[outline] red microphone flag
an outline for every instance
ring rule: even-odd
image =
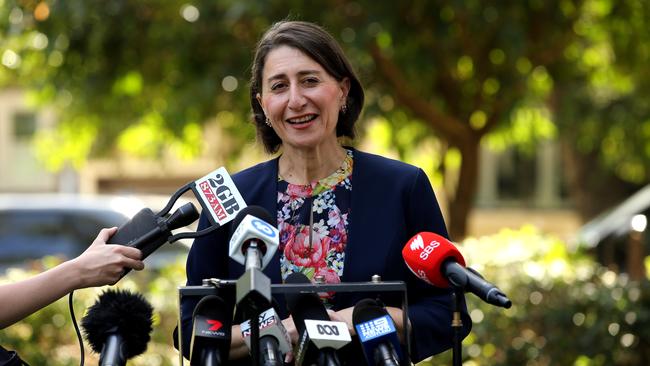
[[[449,287],[449,282],[443,275],[441,269],[444,261],[451,258],[456,262],[464,267],[465,263],[463,256],[453,244],[445,238],[437,234],[429,232],[421,232],[412,237],[403,248],[402,255],[409,269],[417,276],[428,283],[440,288],[445,288]]]

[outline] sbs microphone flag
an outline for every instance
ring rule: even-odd
[[[507,308],[511,307],[512,303],[503,292],[494,285],[488,282],[475,270],[465,267],[465,261],[458,249],[447,239],[437,234],[428,232],[422,232],[415,235],[403,248],[402,255],[409,269],[419,278],[437,287],[447,288],[452,285],[474,294],[486,302],[496,306]]]

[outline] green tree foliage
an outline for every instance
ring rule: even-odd
[[[567,170],[571,175],[573,194],[579,209],[585,218],[593,217],[606,207],[628,195],[639,186],[650,181],[650,137],[648,73],[646,66],[650,60],[649,34],[647,23],[650,11],[648,2],[628,1],[588,1],[580,10],[580,18],[575,27],[577,37],[565,48],[563,57],[549,65],[549,72],[556,84],[551,100],[555,120],[567,149]]]
[[[434,181],[447,179],[451,237],[462,238],[478,182],[478,153],[480,144],[487,141],[493,146],[517,145],[531,151],[538,139],[559,137],[567,142],[567,166],[579,207],[595,203],[588,199],[592,182],[603,182],[605,188],[627,182],[638,184],[648,181],[649,142],[648,111],[648,2],[600,0],[506,1],[390,1],[358,0],[188,1],[79,0],[46,2],[3,0],[0,10],[1,58],[0,85],[21,85],[32,89],[34,100],[55,105],[61,119],[59,130],[37,139],[53,169],[70,160],[78,162],[87,156],[119,151],[159,157],[169,147],[181,156],[194,156],[202,151],[201,123],[216,121],[225,132],[223,143],[234,159],[253,138],[247,89],[252,51],[261,33],[273,22],[287,18],[313,21],[325,26],[339,39],[357,67],[369,97],[363,121],[379,121],[381,130],[388,131],[388,142],[404,158],[414,155],[423,145],[431,155],[429,171],[435,170]],[[361,122],[360,131],[375,125]],[[597,212],[602,206],[582,210]]]

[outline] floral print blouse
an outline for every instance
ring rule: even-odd
[[[325,178],[307,185],[290,184],[278,176],[278,226],[280,233],[280,264],[283,281],[292,272],[301,272],[314,282],[317,275],[326,283],[340,283],[340,278],[343,274],[344,266],[345,249],[347,242],[348,223],[351,205],[351,177],[353,166],[353,152],[347,149],[346,157],[337,171]],[[332,300],[333,293],[319,295],[327,302]]]

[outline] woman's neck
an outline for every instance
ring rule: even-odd
[[[341,146],[336,143],[336,146],[329,148],[312,149],[308,150],[296,149],[285,146],[279,161],[279,173],[282,178],[289,183],[294,184],[305,185],[310,183],[327,177],[336,171],[340,166],[346,155],[346,150]]]

